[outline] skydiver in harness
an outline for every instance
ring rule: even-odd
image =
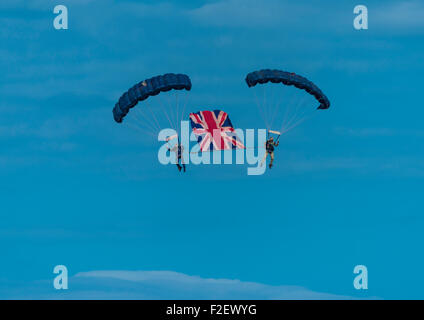
[[[278,142],[279,136],[274,142],[274,138],[271,136],[266,142],[265,146],[266,152],[264,157],[261,163],[261,167],[269,154],[271,159],[271,160],[269,164],[269,168],[271,169],[273,165],[274,157],[274,147],[277,147],[279,144],[279,140]],[[274,133],[273,131],[272,133]],[[279,132],[277,133],[279,134]]]
[[[175,152],[176,160],[176,164],[178,168],[179,172],[180,170],[180,173],[182,168],[184,172],[186,172],[186,168],[183,157],[184,148],[182,144],[178,141],[173,148],[169,148],[168,146],[168,151]],[[181,162],[182,166],[180,164]]]

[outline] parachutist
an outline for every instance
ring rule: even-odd
[[[184,173],[185,171],[186,173],[186,167],[184,162],[183,155],[184,148],[181,143],[177,142],[173,148],[169,148],[168,146],[168,151],[175,152],[176,158],[176,164],[179,171],[180,173],[182,168]],[[180,164],[181,162],[182,166]]]
[[[314,97],[319,104],[317,109],[322,110],[328,109],[330,106],[330,101],[318,86],[306,78],[293,72],[289,72],[281,70],[262,69],[257,71],[251,72],[246,76],[245,81],[249,88],[265,85],[270,86],[266,83],[275,84],[281,84],[285,86],[292,86],[305,92]],[[274,159],[274,147],[278,147],[278,141],[281,134],[287,132],[301,123],[306,119],[305,114],[310,108],[306,109],[300,113],[297,106],[290,111],[290,106],[286,106],[285,114],[279,131],[271,130],[268,130],[268,135],[273,134],[278,135],[275,141],[271,136],[266,142],[266,152],[259,166],[263,166],[267,156],[270,155],[271,159],[269,166],[270,170],[272,168]],[[280,114],[278,108],[280,102],[272,103],[267,105],[266,93],[264,93],[263,103],[258,103],[259,110],[262,114],[266,125],[269,129],[270,125],[269,124],[273,125],[275,120],[279,121]],[[265,110],[270,106],[273,110]],[[277,107],[272,107],[273,103]],[[295,113],[290,115],[293,111]]]
[[[279,141],[277,139],[276,143],[273,138],[274,137],[270,137],[266,142],[265,146],[266,150],[265,156],[264,157],[261,163],[261,167],[265,161],[267,156],[270,155],[271,160],[269,165],[269,169],[271,169],[273,165],[274,157],[274,147],[276,147],[279,145]]]

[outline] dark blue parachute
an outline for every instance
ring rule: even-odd
[[[249,87],[254,86],[259,83],[261,84],[269,82],[276,83],[282,83],[286,85],[293,85],[298,88],[306,91],[317,99],[320,104],[318,109],[328,109],[330,105],[330,101],[328,99],[320,89],[313,83],[304,77],[293,73],[277,70],[264,69],[264,70],[257,71],[249,73],[246,77],[246,82]]]
[[[191,90],[192,85],[189,77],[184,74],[177,74],[169,73],[164,75],[158,76],[142,81],[131,88],[121,96],[113,109],[113,116],[116,122],[121,123],[123,119],[129,111],[132,108],[140,101],[147,99],[148,97],[157,95],[161,92],[172,90]]]

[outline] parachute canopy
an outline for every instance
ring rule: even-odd
[[[189,77],[184,74],[177,74],[170,73],[147,79],[135,85],[122,95],[113,109],[113,116],[116,122],[121,123],[124,117],[128,114],[129,110],[135,106],[138,102],[147,99],[148,97],[157,95],[161,92],[164,92],[172,90],[191,90],[192,85]]]
[[[291,86],[292,85],[298,88],[306,91],[310,94],[313,95],[320,104],[318,109],[328,109],[330,105],[330,101],[328,99],[320,89],[313,83],[304,77],[297,74],[279,70],[263,69],[263,70],[252,72],[247,75],[245,80],[248,86],[252,87],[258,84],[258,83],[263,84],[269,82],[276,83],[280,83]]]

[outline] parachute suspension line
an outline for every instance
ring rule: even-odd
[[[157,126],[159,132],[161,130],[161,126],[154,113],[151,109],[148,104],[146,106],[152,116],[152,117],[154,120]]]
[[[265,118],[264,113],[262,109],[262,107],[260,103],[260,99],[256,91],[257,90],[253,90],[255,98],[256,104],[257,107],[259,112],[260,116],[265,124],[267,128],[268,131],[269,129],[267,122]]]
[[[296,118],[296,113],[295,108],[293,105],[289,104],[287,107],[287,111],[286,116],[283,121],[282,128],[283,129],[289,126],[293,120],[294,119]]]
[[[289,121],[286,125],[286,126],[281,129],[282,132],[287,132],[291,130],[299,125],[305,121],[317,115],[316,110],[312,108],[310,108],[304,105],[304,111],[299,114],[298,112],[296,113],[297,117],[295,116],[293,120]],[[300,104],[302,105],[305,103],[303,103],[306,98],[306,96]]]
[[[293,116],[294,103],[295,101],[294,97],[295,95],[293,91],[290,95],[290,91],[286,90],[285,91],[283,87],[283,93],[286,93],[287,91],[287,101],[284,115],[281,127],[282,130],[287,124],[287,122],[291,122],[290,121]],[[299,100],[297,100],[297,103],[299,103]],[[295,116],[295,111],[294,114]]]
[[[174,130],[178,130],[178,125],[175,114],[175,106],[172,101],[173,99],[172,95],[169,95],[167,98],[169,114],[170,116],[171,121],[172,119],[173,126],[172,126]],[[176,94],[175,92],[174,94]]]
[[[277,101],[278,101],[276,105],[276,107],[273,117],[272,121],[272,125],[274,124],[275,120],[275,118],[279,115],[279,111],[282,103],[282,99],[278,99]]]
[[[129,121],[128,120],[128,125],[132,126],[133,127],[138,128],[138,130],[144,133],[147,133],[153,135],[154,130],[150,127],[143,124],[141,121],[137,120],[135,124],[134,124]]]
[[[169,123],[170,127],[174,128],[172,127],[174,127],[168,114],[163,108],[162,110]]]
[[[292,123],[288,124],[290,125],[290,129],[295,127],[299,124],[303,122],[306,118],[305,116],[306,114],[309,110],[314,110],[311,108],[307,108],[305,104],[304,106],[304,102],[306,98],[306,96],[300,104],[300,105],[304,107],[304,109],[302,113],[296,118],[298,119],[294,119]],[[299,114],[297,109],[296,114]]]
[[[145,117],[147,120],[146,122],[150,124],[154,127],[155,127],[156,132],[154,133],[157,134],[161,130],[161,126],[155,115],[151,109],[150,105],[147,102],[146,107],[146,108],[152,117],[153,119],[153,121],[151,121],[151,120],[147,114],[146,112]],[[144,112],[143,113],[144,115]]]
[[[299,107],[303,105],[306,98],[305,95],[301,100],[299,99],[295,105],[296,106],[289,106],[288,109],[288,111],[289,109],[291,114],[289,115],[290,119],[290,120],[285,119],[282,126],[281,130],[282,132],[285,127],[289,127],[291,126],[293,122],[297,121],[296,118],[298,118],[299,114]]]
[[[178,96],[178,92],[175,92],[175,102],[174,106],[171,102],[171,107],[174,117],[173,119],[176,121],[176,130],[180,129],[179,128],[179,126],[178,119],[179,119],[178,114],[179,107],[178,104],[179,103]]]
[[[177,132],[180,132],[180,124],[178,120],[179,120],[179,111],[178,98],[178,94],[176,91],[175,96],[175,111],[174,109],[176,116],[175,114],[176,123],[177,127],[176,128]]]
[[[268,109],[269,123],[268,121],[269,130],[273,129],[274,123],[277,117],[280,118],[281,113],[280,110],[281,103],[282,103],[284,99],[278,99],[277,96],[280,91],[280,86],[268,86],[269,90],[271,90],[272,94],[270,101],[270,102],[266,104],[270,107]],[[281,131],[279,127],[280,127],[280,124],[276,125],[278,126],[279,131]],[[287,108],[284,108],[286,113],[287,113]]]
[[[181,113],[181,120],[183,119],[186,107],[188,103],[189,97],[189,96],[187,93],[185,96],[185,100],[183,105],[183,109]]]
[[[270,124],[270,114],[269,116],[270,103],[272,100],[270,97],[271,94],[267,88],[264,87],[266,86],[262,86],[263,90],[263,107],[262,107],[264,111],[266,122],[267,120],[267,124],[266,124],[269,131],[271,129]]]
[[[265,122],[259,103],[257,92],[254,89],[252,90],[255,98],[255,103],[256,107],[258,110],[260,116],[263,121]]]
[[[176,93],[176,112],[177,128],[177,135],[179,131],[180,133],[181,131],[181,120],[183,119],[180,119],[179,114],[179,107],[180,109],[179,102],[179,95],[177,91]]]
[[[173,120],[172,109],[170,106],[169,99],[170,99],[169,96],[164,96],[163,101],[164,101],[164,105],[163,110],[166,111],[167,116],[169,121],[170,121],[170,126],[171,128],[175,128],[175,125]]]
[[[171,95],[168,95],[166,99],[167,103],[167,107],[169,111],[169,116],[173,124],[173,128],[176,130],[177,130],[177,126],[176,128],[177,123],[175,123],[174,108],[172,106],[172,99]]]
[[[169,116],[163,101],[162,102],[162,97],[159,96],[159,100],[161,105],[161,109],[163,112],[168,121],[171,128],[175,128]]]
[[[266,115],[268,123],[270,129],[272,129],[272,115],[274,103],[272,102],[274,102],[273,97],[274,99],[274,93],[271,87],[268,93],[268,90],[266,94],[267,95],[266,110],[267,115]]]
[[[305,121],[310,119],[316,116],[317,114],[318,113],[314,112],[308,116],[306,116],[302,118],[297,121],[291,126],[287,128],[286,128],[284,132],[287,132],[291,130],[299,125]]]
[[[271,129],[272,129],[275,118],[277,115],[279,108],[281,100],[280,100],[276,98],[276,93],[277,89],[274,85],[273,87],[272,92],[272,97],[271,114],[270,112],[271,119],[270,117],[271,125],[270,124]]]
[[[283,87],[282,89],[284,94],[285,93],[287,92],[287,94],[288,94],[286,106],[284,115],[281,127],[281,129],[284,128],[286,124],[289,117],[291,117],[291,115],[293,107],[295,101],[294,96],[295,96],[294,92],[291,94],[289,94],[290,91]],[[283,130],[280,130],[280,131],[281,132]],[[297,102],[299,102],[298,100]]]
[[[281,104],[284,99],[277,99],[277,93],[279,92],[280,88],[279,86],[263,86],[264,94],[265,95],[264,99],[266,102],[266,98],[268,95],[268,90],[272,91],[269,94],[271,97],[268,99],[269,101],[265,103],[264,109],[266,113],[266,123],[268,131],[274,128],[273,127],[276,118],[280,116],[280,108]],[[287,108],[283,108],[285,109],[285,113],[287,113]],[[269,132],[268,133],[268,139],[270,135]],[[278,124],[279,128],[280,124]]]
[[[135,114],[135,110],[134,112],[133,119],[130,120],[132,120],[136,123],[135,124],[134,126],[138,126],[139,130],[141,126],[142,127],[146,130],[147,130],[144,125],[143,122],[138,119]],[[129,120],[128,123],[129,126],[131,124]],[[151,130],[150,127],[149,130]]]
[[[144,134],[146,133],[150,135],[155,138],[158,137],[150,131],[147,131],[140,128],[140,126],[135,125],[129,122],[128,121],[127,125],[132,128]]]
[[[277,138],[277,142],[280,137],[280,135],[287,132],[296,127],[308,119],[305,115],[309,109],[305,108],[301,113],[300,110],[303,105],[307,97],[308,96],[304,96],[300,99],[295,99],[296,97],[295,93],[286,95],[286,98],[281,99],[277,99],[275,87],[269,87],[263,86],[262,91],[263,96],[259,97],[257,92],[253,90],[255,96],[256,104],[259,110],[260,115],[266,126],[267,130],[267,138],[271,137],[269,131],[272,129],[277,117],[280,118],[281,113],[284,113],[284,115],[281,127],[278,125],[280,134]],[[280,107],[282,104],[285,100],[284,106],[285,104],[284,112],[280,112]],[[282,88],[283,92],[287,92],[286,88]],[[268,89],[272,91],[268,93]]]
[[[143,127],[151,133],[153,134],[157,129],[154,124],[151,123],[146,115],[142,112],[141,108],[138,108],[136,113],[135,111],[134,114],[134,120],[136,120],[141,127]],[[144,122],[143,120],[139,118],[137,114],[141,115],[144,119]]]
[[[272,128],[276,117],[277,117],[279,109],[280,109],[280,104],[281,106],[282,99],[279,99],[275,98],[275,103],[274,108],[271,119],[271,128]],[[274,92],[274,98],[275,96],[275,89]]]
[[[181,127],[181,121],[183,120],[186,107],[188,102],[189,96],[187,93],[185,96],[183,105],[181,115],[180,121],[179,124],[180,122],[180,127],[178,132],[180,133],[182,128]],[[179,136],[178,134],[178,138],[179,140]]]
[[[264,111],[266,122],[267,129],[269,130],[270,128],[268,121],[267,103],[267,92],[265,88],[265,87],[262,86],[263,92],[263,100],[262,107],[264,110]]]

